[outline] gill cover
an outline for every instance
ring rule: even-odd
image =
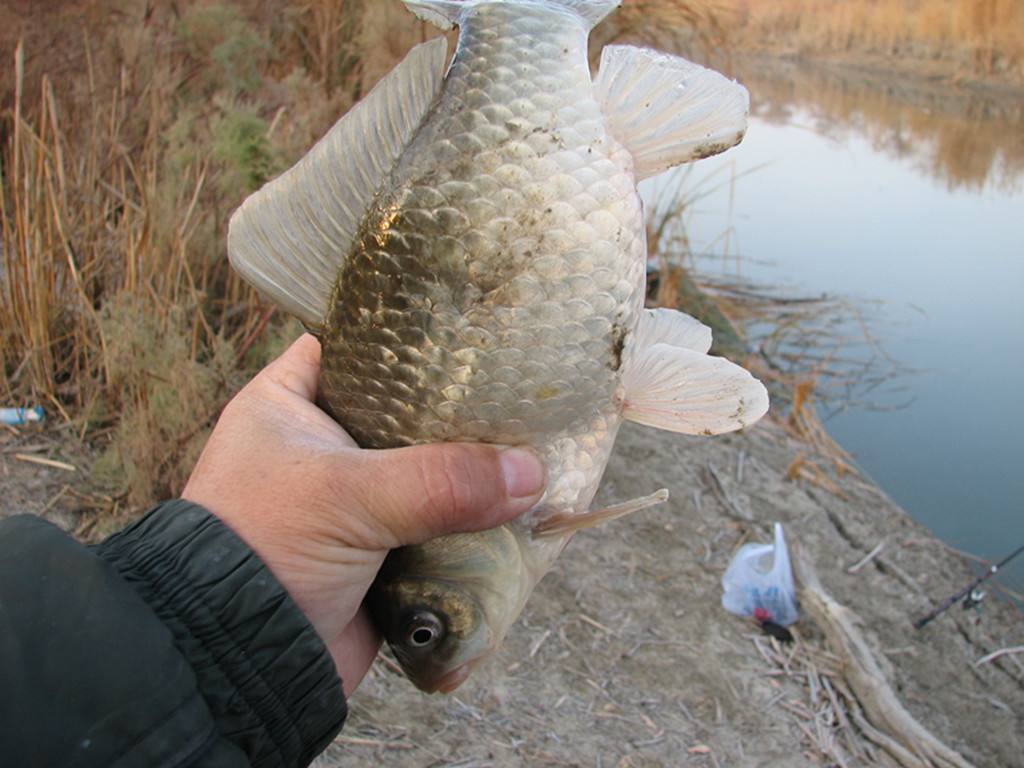
[[[423,20],[428,21],[443,29],[448,29],[460,25],[463,15],[467,10],[476,6],[488,4],[499,4],[540,7],[560,7],[573,11],[586,21],[591,29],[621,4],[621,0],[403,0],[413,13]]]

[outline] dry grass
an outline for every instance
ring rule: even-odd
[[[114,25],[59,3],[58,16],[23,17],[20,31],[30,41],[43,39],[32,23],[61,23],[70,41],[59,57],[16,46],[1,84],[8,107],[0,117],[3,169],[0,187],[0,397],[5,402],[41,402],[73,426],[79,438],[101,437],[110,441],[98,474],[129,489],[131,501],[141,504],[177,489],[208,425],[246,375],[280,345],[281,333],[253,292],[229,270],[225,250],[226,218],[243,197],[297,158],[358,95],[364,83],[357,53],[361,4],[350,0],[258,3],[199,2],[154,7],[141,1],[117,4]]]
[[[886,56],[945,61],[965,75],[1008,74],[1019,80],[1024,77],[1024,5],[1018,0],[860,0],[844,2],[833,0],[727,0],[732,13],[730,24],[737,45],[762,49],[785,49],[802,53],[871,53]]]
[[[138,506],[179,489],[199,445],[227,397],[298,328],[285,326],[227,266],[225,243],[227,218],[245,196],[291,163],[415,44],[436,33],[396,2],[369,5],[363,0],[191,0],[170,4],[130,0],[15,2],[0,9],[0,48],[7,60],[0,72],[0,155],[3,164],[0,185],[0,403],[42,403],[70,428],[65,433],[97,446],[103,454],[92,475],[112,487],[110,496]],[[681,1],[636,3],[623,12],[621,22],[634,31],[666,13],[709,28],[708,45],[721,37],[710,16]]]

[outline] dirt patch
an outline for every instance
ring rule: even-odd
[[[768,540],[772,521],[785,523],[789,539],[809,555],[827,591],[856,614],[883,672],[910,713],[941,740],[978,766],[1024,766],[1024,667],[1019,656],[1006,656],[977,668],[974,663],[990,652],[1024,642],[1024,620],[1014,606],[987,602],[979,613],[954,609],[920,633],[911,622],[972,578],[969,565],[913,522],[873,484],[851,475],[839,480],[842,496],[784,479],[795,454],[808,450],[771,425],[761,425],[745,434],[709,439],[685,438],[636,427],[624,428],[598,501],[610,502],[640,496],[664,485],[673,491],[670,503],[577,537],[537,590],[502,651],[451,697],[427,696],[417,691],[384,660],[378,662],[350,703],[352,712],[344,733],[315,764],[321,768],[374,765],[397,766],[712,766],[892,765],[887,756],[828,703],[842,684],[842,670],[817,627],[805,620],[797,625],[797,647],[779,647],[749,622],[730,616],[720,606],[720,578],[734,550],[747,540]],[[0,517],[19,511],[43,513],[68,529],[96,537],[94,505],[104,501],[85,492],[81,474],[13,458],[20,453],[86,467],[88,456],[65,435],[29,429],[17,436],[0,430]],[[846,572],[884,540],[882,552],[854,574]]]
[[[536,592],[501,653],[451,697],[421,695],[383,661],[378,663],[351,702],[352,714],[343,735],[316,764],[321,767],[378,764],[393,766],[792,766],[841,764],[821,751],[823,724],[805,677],[787,674],[776,661],[794,652],[774,646],[752,624],[727,614],[720,606],[720,577],[737,546],[751,539],[768,540],[772,521],[784,522],[790,539],[809,554],[828,592],[859,615],[872,649],[906,708],[928,729],[976,765],[1024,766],[1024,668],[1011,656],[975,669],[974,663],[991,650],[1022,643],[1024,620],[1013,606],[989,604],[978,614],[955,609],[921,633],[910,622],[971,579],[969,566],[914,522],[873,485],[850,475],[841,481],[843,497],[785,480],[786,469],[799,447],[773,426],[760,426],[746,434],[705,441],[628,427],[621,436],[599,499],[607,502],[640,496],[666,484],[674,493],[670,503],[577,537]],[[827,666],[830,655],[816,626],[798,624],[802,658]],[[885,753],[860,739],[860,756],[837,744],[848,765],[891,765]],[[885,539],[883,552],[853,575],[846,571]],[[854,723],[849,738],[862,738]]]

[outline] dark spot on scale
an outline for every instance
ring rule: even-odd
[[[709,429],[705,429],[701,434],[704,436],[714,436],[714,433]]]
[[[623,353],[627,332],[626,328],[620,324],[614,324],[612,332],[612,356],[610,368],[613,371],[621,370]]]

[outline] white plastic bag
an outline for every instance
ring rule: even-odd
[[[724,591],[721,604],[730,612],[742,616],[753,616],[760,620],[769,620],[784,627],[794,623],[798,617],[795,587],[790,559],[781,524],[776,523],[774,527],[775,537],[774,544],[746,544],[737,552],[722,579]]]

